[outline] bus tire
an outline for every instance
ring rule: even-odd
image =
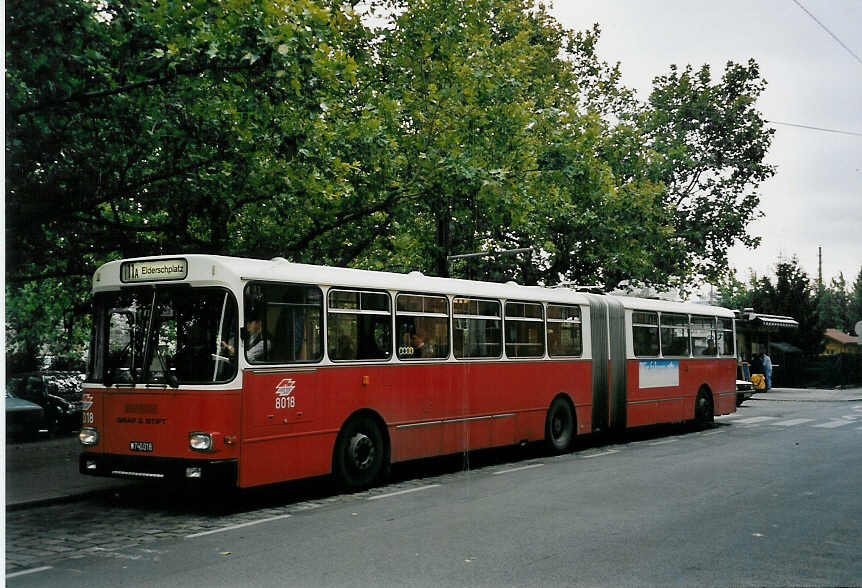
[[[378,423],[372,418],[366,415],[358,415],[349,419],[342,428],[336,440],[333,458],[333,471],[339,483],[349,489],[367,488],[377,482],[385,468],[388,460],[384,435]]]
[[[695,403],[695,411],[694,419],[697,425],[708,425],[714,421],[714,407],[711,393],[706,387],[702,387],[699,391]]]
[[[573,408],[570,402],[564,396],[558,396],[552,402],[548,410],[545,429],[545,441],[549,449],[556,454],[561,454],[567,452],[570,448],[574,438],[575,432],[575,416]]]

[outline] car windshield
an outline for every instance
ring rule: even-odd
[[[162,384],[167,385],[217,383],[229,381],[235,376],[237,367],[236,355],[227,351],[236,349],[237,327],[237,311],[234,296],[225,289],[174,287],[136,288],[97,295],[95,302],[95,318],[88,379],[109,385]]]

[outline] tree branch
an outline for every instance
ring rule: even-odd
[[[10,109],[9,113],[13,116],[19,116],[72,103],[87,103],[98,99],[120,94],[143,88],[162,85],[177,78],[185,76],[192,76],[209,71],[238,71],[250,68],[252,64],[247,64],[236,66],[222,66],[218,64],[207,64],[209,65],[192,68],[181,69],[156,77],[104,90],[89,92],[83,92],[64,97],[47,99],[31,105]]]

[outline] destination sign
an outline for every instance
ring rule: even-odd
[[[121,281],[125,283],[134,282],[143,282],[173,280],[181,280],[186,278],[188,272],[187,261],[184,259],[167,259],[165,260],[126,262],[121,265]]]

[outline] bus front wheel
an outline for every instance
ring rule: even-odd
[[[564,453],[569,450],[574,437],[575,429],[575,423],[574,412],[569,402],[562,397],[556,397],[552,403],[548,411],[546,422],[545,440],[552,452],[559,454]]]
[[[378,424],[370,417],[362,415],[350,419],[341,430],[336,441],[333,459],[333,470],[338,480],[346,487],[350,489],[365,488],[375,483],[383,471],[387,460],[384,437]]]

